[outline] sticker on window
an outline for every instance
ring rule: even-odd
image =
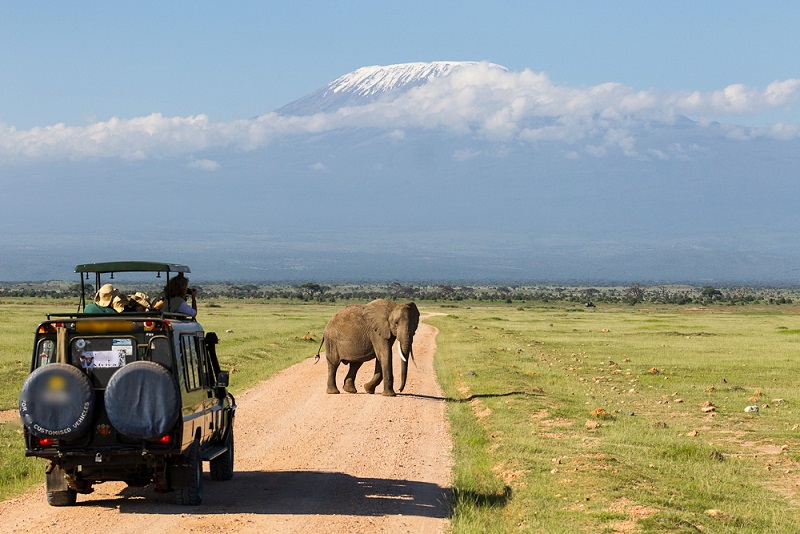
[[[81,367],[85,369],[94,368],[114,368],[124,366],[133,355],[134,348],[132,339],[127,338],[116,338],[110,339],[76,340],[74,344]]]

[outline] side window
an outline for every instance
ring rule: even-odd
[[[208,359],[205,348],[205,344],[203,339],[198,339],[198,357],[199,355],[198,369],[200,377],[200,382],[203,387],[209,387],[212,385],[209,376],[207,368],[207,363]]]
[[[216,374],[214,371],[212,363],[208,353],[206,349],[205,342],[202,343],[203,346],[205,366],[204,366],[207,379],[207,383],[208,387],[214,387],[217,381]]]
[[[186,384],[187,390],[197,389],[201,385],[200,380],[198,355],[196,339],[194,336],[181,336],[182,359],[184,370],[184,377]]]

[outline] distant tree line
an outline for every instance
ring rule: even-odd
[[[307,282],[300,284],[238,283],[208,283],[196,285],[202,299],[215,298],[277,300],[313,302],[365,301],[381,298],[400,300],[443,302],[481,301],[511,304],[527,302],[571,302],[584,305],[601,303],[628,304],[633,305],[645,303],[662,304],[697,305],[791,304],[800,297],[800,288],[794,287],[775,288],[743,286],[730,287],[671,285],[645,285],[636,283],[622,286],[494,285],[420,284],[394,282],[387,284],[323,284],[315,282]],[[0,283],[0,297],[30,297],[59,299],[80,297],[81,283],[42,282],[38,283]],[[163,288],[153,284],[142,284],[130,287],[120,284],[121,291],[144,291],[154,297]],[[87,300],[94,294],[94,287],[86,285]]]

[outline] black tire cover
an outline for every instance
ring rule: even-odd
[[[180,397],[177,383],[168,370],[158,363],[147,361],[136,361],[124,366],[111,377],[105,392],[105,407],[109,420],[115,429],[126,436],[139,439],[157,439],[171,431],[176,423],[180,414]]]
[[[95,393],[89,377],[81,370],[74,366],[62,363],[51,363],[34,370],[23,383],[19,399],[19,410],[23,423],[33,435],[40,438],[75,439],[84,435],[91,425],[95,406]]]

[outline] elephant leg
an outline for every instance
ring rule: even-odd
[[[382,371],[383,377],[383,388],[382,395],[387,396],[395,396],[396,394],[393,388],[392,347],[390,344],[378,357]]]
[[[328,359],[328,373],[327,388],[326,392],[329,394],[339,394],[340,392],[336,385],[336,376],[339,364],[338,357],[335,362]]]
[[[346,375],[344,382],[343,391],[350,393],[355,393],[357,392],[354,381],[357,373],[363,362],[351,362],[349,365],[349,369]]]
[[[367,393],[373,394],[377,385],[382,381],[382,370],[381,365],[379,359],[375,359],[375,371],[373,376],[368,382],[364,384],[364,388]]]

